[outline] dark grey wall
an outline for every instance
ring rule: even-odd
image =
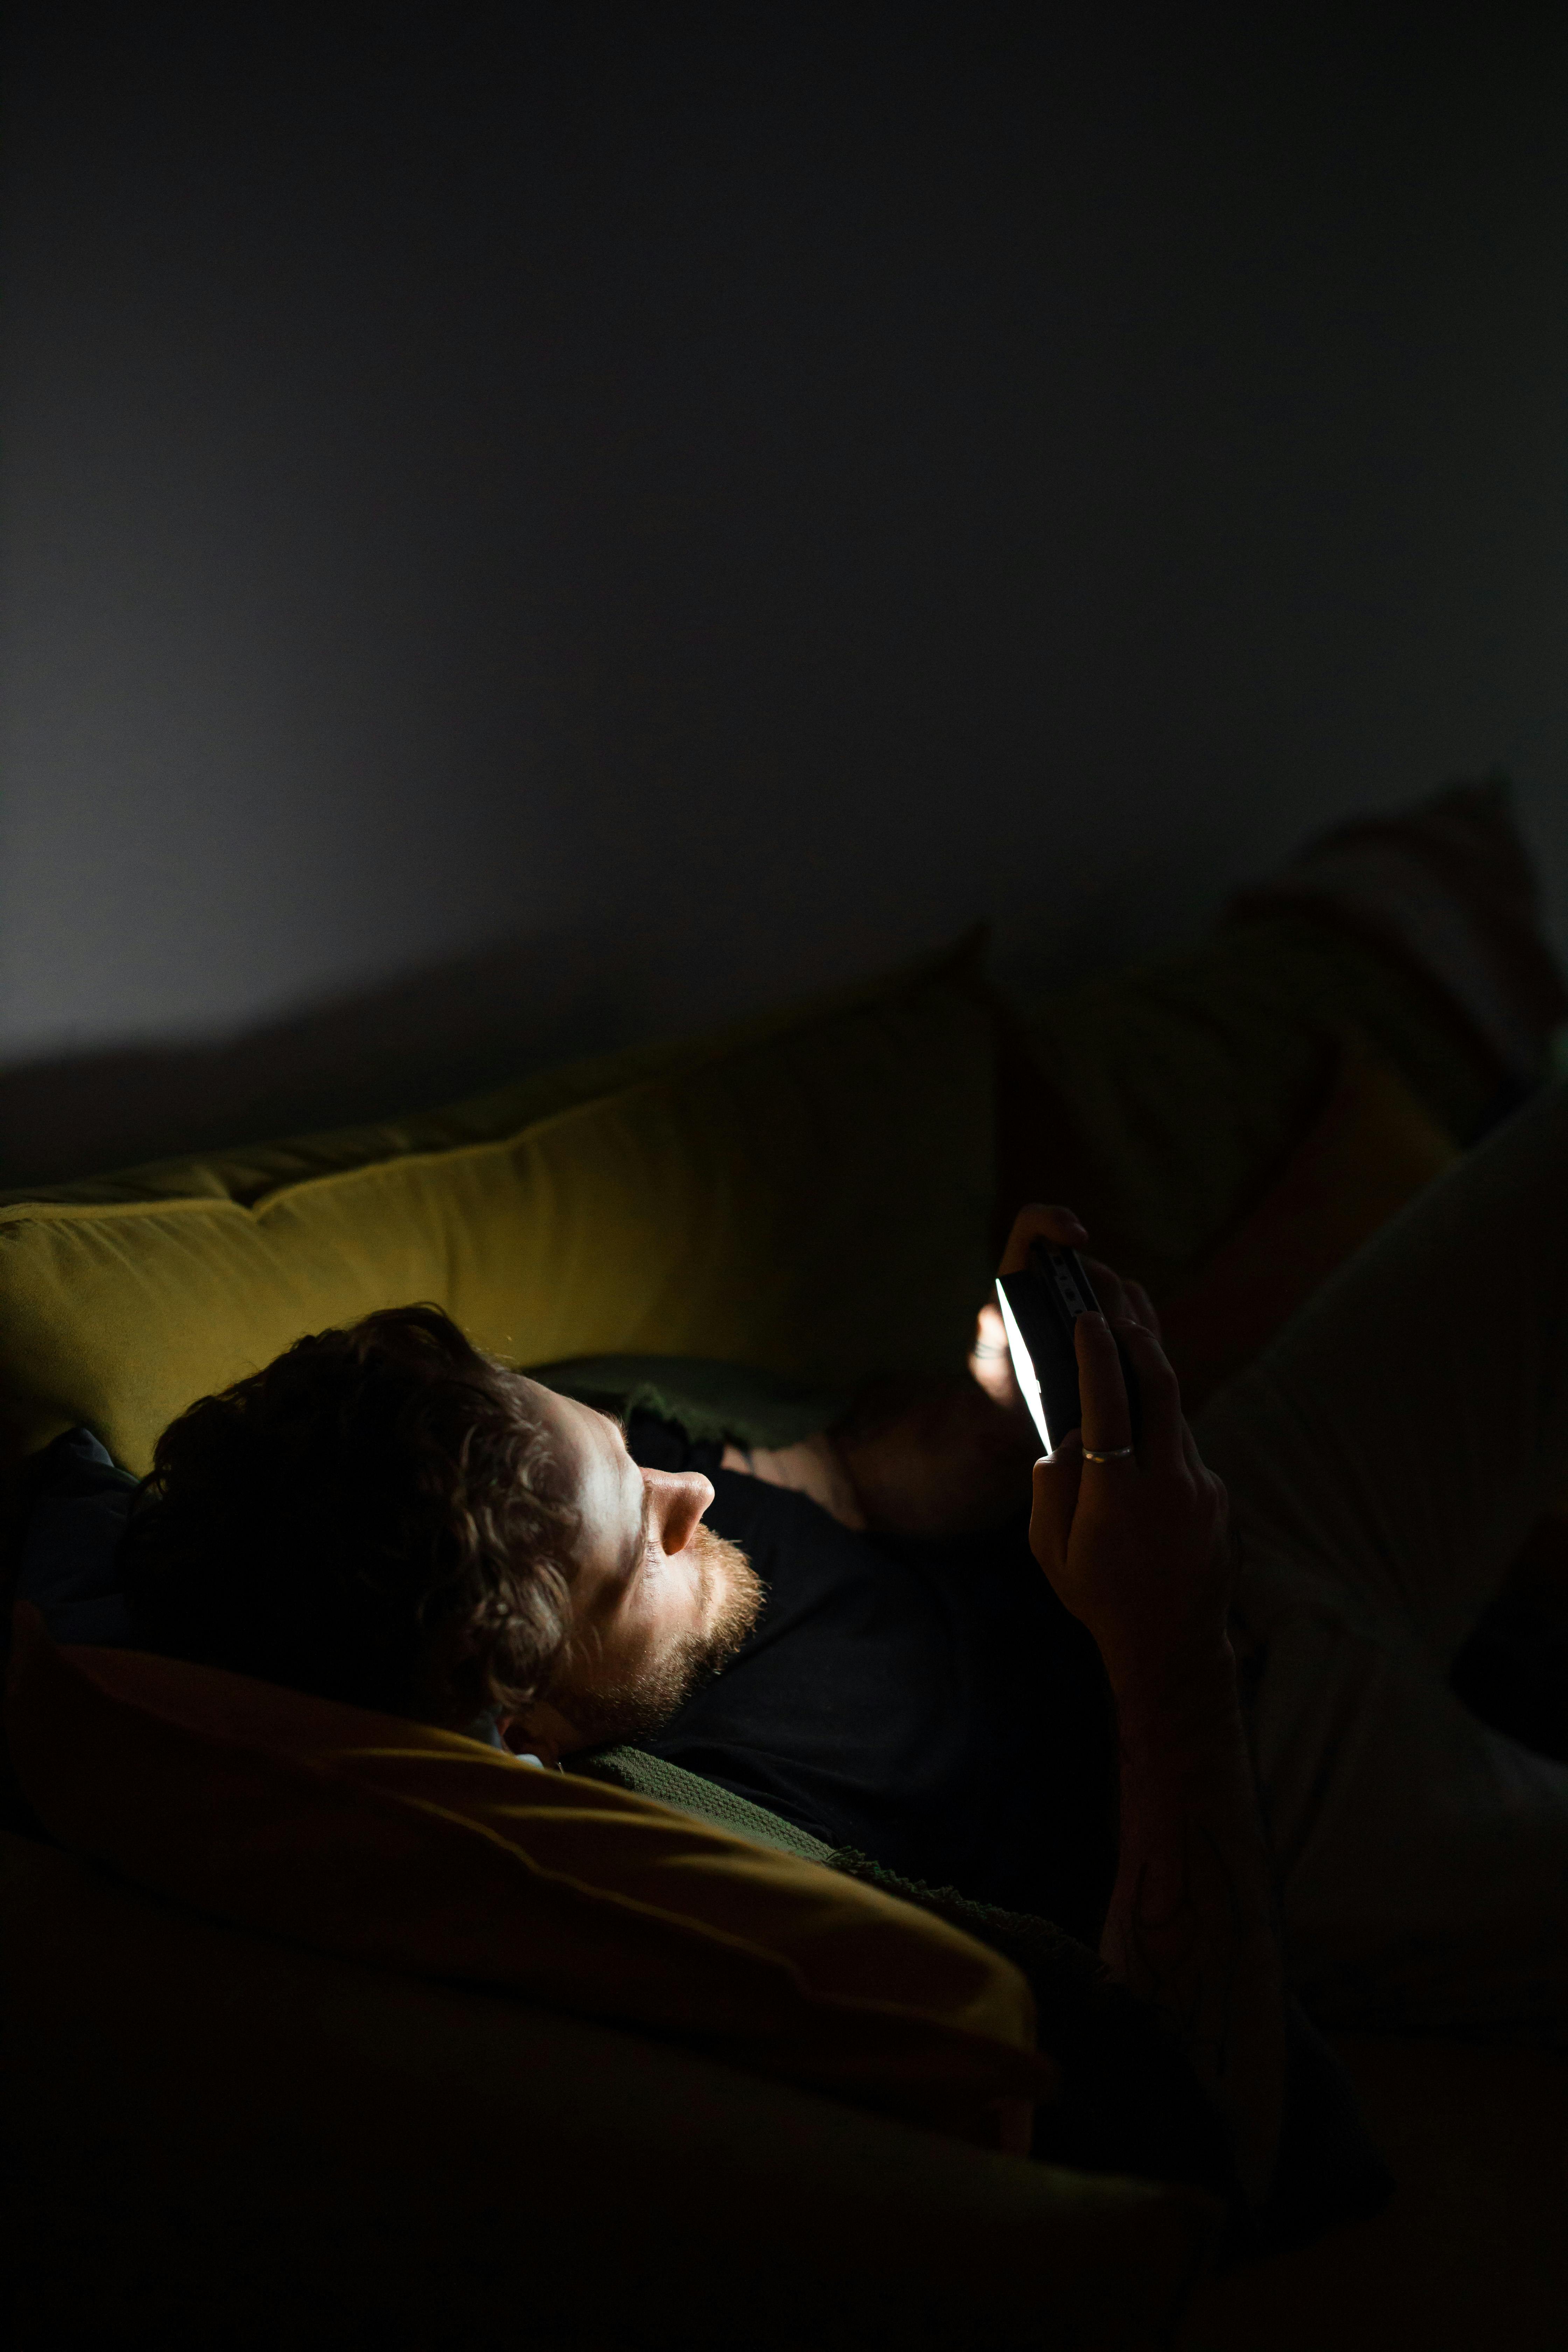
[[[1560,18],[1543,9],[868,6],[70,5],[12,12],[2,1056],[12,1064],[239,1032],[334,998],[336,1030],[294,1022],[268,1049],[354,1106],[507,1061],[717,1016],[920,947],[990,911],[1007,955],[1064,968],[1175,936],[1309,826],[1499,761],[1511,768],[1563,919],[1567,889],[1568,75]],[[34,1075],[28,1118],[119,1082],[148,1133],[146,1059]],[[264,1118],[233,1100],[208,1125]]]

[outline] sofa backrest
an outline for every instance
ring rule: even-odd
[[[985,1286],[993,1172],[991,1018],[961,962],[950,961],[725,1040],[660,1055],[608,1091],[542,1108],[540,1085],[393,1130],[344,1139],[187,1163],[0,1206],[0,1414],[13,1460],[79,1422],[93,1429],[120,1464],[141,1474],[160,1430],[187,1404],[263,1365],[300,1336],[390,1305],[428,1300],[446,1307],[480,1347],[523,1365],[619,1352],[712,1358],[838,1387],[880,1370],[958,1368]]]

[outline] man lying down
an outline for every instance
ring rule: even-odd
[[[1303,2018],[1382,2029],[1560,2033],[1568,2012],[1568,1771],[1484,1728],[1448,1691],[1447,1668],[1563,1474],[1568,1426],[1568,1090],[1557,1089],[1472,1155],[1363,1253],[1190,1430],[1147,1298],[1090,1261],[1106,1314],[1077,1326],[1083,1428],[1043,1461],[988,1339],[966,1384],[868,1401],[838,1426],[781,1455],[752,1458],[642,1412],[621,1423],[479,1355],[437,1310],[412,1307],[311,1339],[166,1431],[121,1549],[133,1626],[145,1645],[503,1742],[527,1769],[605,1770],[640,1758],[645,1789],[785,1839],[940,1908],[1048,1979],[1041,2020],[1070,2095],[1043,2117],[1037,2154],[1217,2184],[1268,2243],[1376,2202],[1384,2180],[1327,2053]],[[1066,1210],[1023,1212],[1005,1266],[1021,1265],[1032,1238],[1085,1239]],[[1116,1339],[1137,1371],[1142,1423],[1134,1449]]]

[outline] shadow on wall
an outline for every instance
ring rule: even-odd
[[[119,1047],[37,1061],[0,1072],[0,1186],[10,1189],[58,1181],[147,1160],[394,1117],[505,1082],[544,1065],[632,1043],[647,1030],[633,1015],[640,941],[606,956],[603,941],[556,937],[501,947],[415,971],[367,991],[325,1003],[221,1042]]]
[[[896,893],[825,919],[817,908],[803,921],[787,908],[756,908],[747,936],[708,910],[701,952],[649,929],[621,926],[607,947],[605,928],[511,942],[428,965],[219,1039],[108,1046],[0,1066],[0,1191],[58,1182],[153,1160],[399,1117],[524,1076],[554,1063],[726,1025],[729,1022],[890,970],[953,943],[970,926],[926,897],[908,905]],[[1072,893],[1047,863],[1037,884],[1049,911],[1026,903],[1002,911],[993,931],[993,975],[1008,992],[1026,998],[1196,937],[1219,909],[1226,848],[1199,827],[1194,837],[1122,860],[1115,875]]]
[[[969,925],[884,919],[870,913],[817,930],[780,920],[754,924],[751,940],[705,938],[706,954],[661,930],[622,925],[607,945],[605,928],[518,940],[422,967],[215,1041],[153,1042],[41,1057],[0,1069],[0,1192],[58,1182],[160,1159],[393,1118],[447,1103],[563,1062],[716,1029],[916,961],[953,942]]]
[[[786,911],[759,911],[749,939],[714,926],[705,959],[675,950],[668,937],[626,926],[607,948],[605,931],[548,934],[431,964],[214,1041],[153,1042],[55,1055],[0,1068],[0,1192],[58,1182],[161,1159],[400,1117],[517,1079],[552,1064],[722,1026],[777,1004],[808,998],[940,950],[970,927],[930,906],[862,908],[838,920],[792,926]],[[1050,910],[1004,913],[992,932],[991,971],[1006,992],[1026,999],[1198,936],[1218,910],[1224,856],[1206,837],[1124,860],[1114,878],[1087,887]],[[714,968],[723,970],[723,992],[715,1001]]]

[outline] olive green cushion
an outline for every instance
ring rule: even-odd
[[[336,1139],[319,1174],[267,1168],[267,1154],[242,1154],[0,1206],[0,1392],[13,1455],[85,1423],[124,1466],[142,1472],[159,1432],[183,1407],[266,1363],[300,1335],[416,1299],[443,1305],[481,1347],[524,1365],[614,1354],[658,1354],[743,1362],[787,1381],[839,1390],[879,1370],[959,1368],[990,1276],[986,1227],[993,1188],[993,1027],[962,957],[714,1045],[687,1048],[612,1092],[542,1111],[499,1135],[476,1134],[476,1106],[420,1120],[416,1142],[368,1131],[358,1165]]]
[[[693,1443],[716,1442],[768,1449],[786,1448],[828,1427],[848,1411],[853,1391],[777,1378],[745,1366],[690,1358],[616,1355],[530,1366],[530,1370],[546,1387],[626,1419],[640,1412],[677,1424]]]

